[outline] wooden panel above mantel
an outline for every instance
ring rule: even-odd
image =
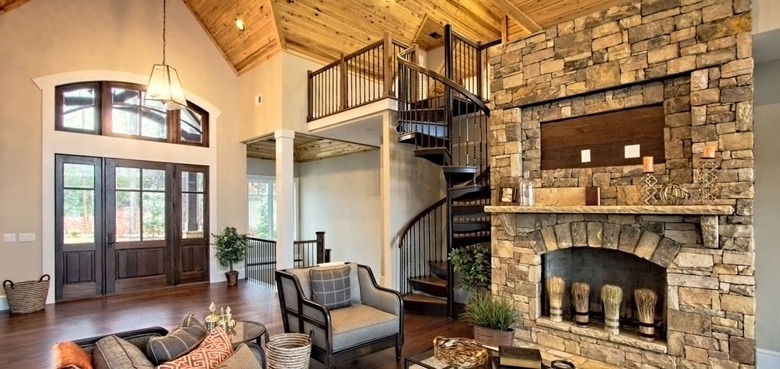
[[[637,214],[660,215],[730,215],[734,214],[734,207],[727,205],[681,205],[659,206],[635,205],[618,205],[616,206],[485,206],[485,212],[490,213],[508,213],[531,214]]]

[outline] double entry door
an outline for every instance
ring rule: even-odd
[[[55,180],[55,290],[57,300],[86,298],[118,293],[131,292],[193,282],[208,281],[209,248],[208,211],[208,167],[178,164],[92,157],[56,155]]]

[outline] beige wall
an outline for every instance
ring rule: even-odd
[[[780,28],[780,1],[774,0],[753,0],[753,10],[752,14],[753,18],[753,33],[756,34]]]
[[[756,65],[755,72],[755,107],[754,111],[755,131],[755,161],[756,183],[755,208],[755,224],[757,299],[757,319],[756,330],[757,346],[762,349],[780,352],[780,320],[777,313],[777,308],[780,304],[780,294],[777,287],[780,282],[780,248],[777,243],[780,238],[780,219],[777,215],[780,204],[780,192],[776,189],[780,181],[780,165],[777,160],[780,156],[780,125],[778,121],[780,114],[780,59]]]
[[[120,72],[132,77],[147,76],[153,64],[161,62],[161,2],[109,0],[98,1],[82,0],[35,0],[0,16],[0,84],[3,88],[0,100],[0,170],[0,233],[33,232],[38,236],[34,243],[0,243],[0,279],[24,280],[38,278],[44,270],[43,255],[52,250],[53,244],[43,244],[41,235],[51,231],[51,225],[44,222],[43,208],[51,208],[42,201],[43,177],[52,177],[41,169],[52,165],[42,158],[42,125],[53,118],[42,114],[43,93],[32,80],[60,73],[80,71],[105,71],[116,74]],[[186,91],[190,96],[222,112],[211,129],[216,132],[215,144],[209,150],[216,150],[216,164],[211,185],[216,194],[212,210],[216,215],[214,226],[234,225],[246,228],[246,195],[245,187],[246,165],[244,146],[239,143],[239,89],[238,78],[186,7],[180,0],[168,2],[168,63],[176,67]],[[136,145],[130,140],[118,140],[125,152],[146,152],[148,145]]]
[[[319,69],[322,65],[286,52],[281,52],[257,67],[245,73],[240,77],[242,133],[242,139],[248,139],[268,135],[279,129],[289,129],[298,132],[308,132],[307,123],[307,86],[308,76],[307,71]],[[257,95],[262,95],[263,102],[259,105],[255,103]]]

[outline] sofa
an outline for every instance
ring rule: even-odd
[[[213,331],[200,339],[192,335],[192,331],[183,330],[187,321],[187,317],[184,324],[170,331],[160,327],[152,327],[81,339],[67,343],[86,353],[91,365],[94,369],[104,369],[181,368],[200,367],[225,369],[238,368],[266,369],[266,361],[263,349],[255,343],[242,343],[234,346],[225,332],[220,329]],[[64,349],[61,343],[54,347],[53,355],[55,367],[71,368],[83,368],[87,365],[78,365],[78,360],[71,357],[62,361],[60,351]],[[222,350],[220,359],[215,359],[214,350]],[[212,362],[206,365],[202,364],[206,357]],[[193,341],[188,343],[188,338]],[[186,336],[182,340],[182,334]]]
[[[296,268],[275,271],[284,329],[285,333],[302,333],[311,335],[312,343],[311,356],[324,364],[327,369],[363,355],[389,348],[395,348],[396,360],[400,360],[403,341],[403,324],[404,318],[402,298],[397,291],[383,288],[378,285],[370,268],[366,266],[353,263],[339,262],[313,268]],[[317,290],[322,286],[328,286],[322,292]]]

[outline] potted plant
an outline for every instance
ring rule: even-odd
[[[450,252],[449,257],[456,272],[460,273],[460,285],[469,292],[476,292],[489,289],[491,280],[491,250],[489,244],[482,243],[454,249]]]
[[[246,236],[238,233],[235,227],[225,227],[221,234],[211,234],[214,238],[214,244],[216,251],[216,257],[221,267],[229,267],[229,271],[225,273],[227,280],[229,286],[236,286],[238,278],[238,272],[233,269],[233,264],[238,263],[244,260],[246,253],[246,248],[249,247]]]
[[[488,346],[497,347],[502,345],[507,346],[513,345],[514,332],[513,327],[517,317],[515,307],[510,300],[487,293],[478,293],[471,296],[465,306],[465,311],[460,316],[460,318],[470,323],[474,324],[474,338],[476,342]]]

